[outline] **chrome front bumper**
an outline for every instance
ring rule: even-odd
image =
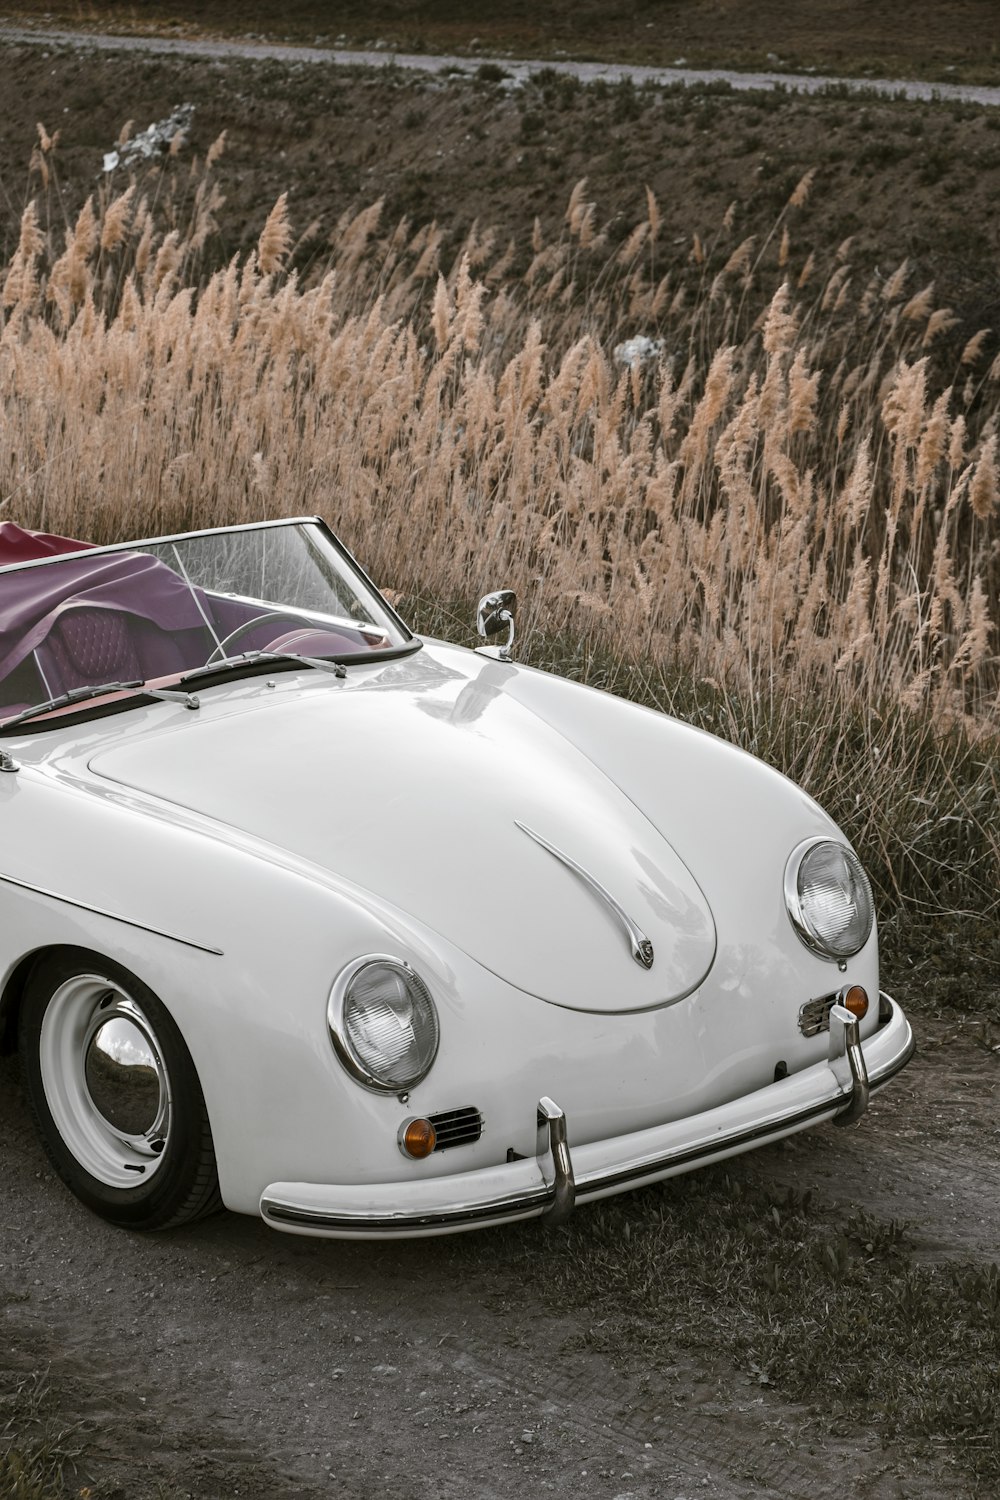
[[[627,1135],[569,1149],[566,1119],[560,1107],[544,1097],[537,1112],[545,1143],[537,1156],[475,1171],[422,1180],[364,1185],[273,1183],[262,1194],[259,1210],[266,1223],[285,1232],[346,1238],[373,1238],[433,1235],[538,1216],[557,1223],[579,1202],[607,1196],[751,1149],[827,1119],[847,1125],[865,1113],[870,1092],[886,1083],[908,1063],[914,1051],[913,1033],[899,1005],[882,995],[880,1009],[884,1024],[861,1047],[857,1022],[841,1005],[832,1008],[828,1060],[713,1110]]]

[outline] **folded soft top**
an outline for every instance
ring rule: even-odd
[[[204,627],[204,615],[188,583],[159,559],[144,552],[92,552],[91,544],[23,529],[11,522],[0,523],[0,566],[83,552],[51,567],[23,568],[0,576],[0,679],[6,676],[45,639],[52,627],[67,610],[81,608],[127,612],[149,622],[168,633]],[[175,657],[172,651],[162,670],[169,670]]]
[[[29,530],[9,521],[0,522],[0,567],[33,560],[49,556],[89,549],[93,544],[42,532]]]

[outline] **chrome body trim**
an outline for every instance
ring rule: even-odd
[[[58,902],[152,934],[214,956],[224,956],[224,950],[199,943],[176,934],[126,917],[122,915],[0,872],[0,883],[8,884]]]
[[[290,1232],[366,1238],[429,1234],[540,1216],[553,1223],[572,1200],[587,1201],[665,1177],[787,1135],[823,1119],[855,1119],[870,1091],[885,1084],[908,1063],[915,1049],[911,1027],[899,1007],[883,995],[884,1025],[866,1041],[867,1058],[853,1037],[858,1023],[847,1011],[835,1059],[823,1061],[753,1093],[702,1114],[617,1138],[577,1147],[571,1161],[563,1112],[547,1098],[539,1102],[539,1115],[547,1131],[547,1151],[506,1164],[454,1175],[406,1182],[344,1185],[273,1183],[260,1198],[260,1215],[273,1227]],[[554,1165],[551,1181],[544,1169],[549,1155]]]
[[[265,1222],[278,1229],[347,1237],[354,1235],[362,1237],[428,1232],[435,1233],[516,1219],[541,1216],[554,1200],[554,1186],[539,1180],[514,1192],[498,1190],[493,1197],[485,1196],[473,1202],[457,1201],[447,1208],[433,1209],[418,1213],[333,1211],[323,1206],[288,1201],[281,1190],[284,1185],[278,1184],[268,1188],[261,1198],[260,1211]]]
[[[515,820],[516,826],[580,878],[604,903],[616,918],[628,937],[633,959],[646,970],[651,969],[654,961],[654,952],[652,942],[605,887],[581,865],[524,823]]]
[[[0,567],[0,574],[11,571],[50,565],[65,560],[67,556],[87,554],[91,557],[111,553],[126,552],[137,547],[147,547],[172,544],[192,538],[307,524],[318,524],[329,530],[322,518],[314,515],[304,515],[273,520],[220,526],[167,535],[133,539],[125,542],[80,548],[77,553],[61,553],[46,557],[16,562]]]

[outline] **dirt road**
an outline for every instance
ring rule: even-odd
[[[499,68],[517,85],[541,69],[588,84],[599,80],[614,85],[627,78],[636,86],[681,84],[686,86],[725,83],[738,92],[779,88],[807,94],[821,93],[833,87],[857,94],[930,101],[936,99],[997,107],[1000,103],[1000,88],[969,85],[878,78],[845,80],[812,72],[804,73],[661,67],[557,60],[542,62],[501,57],[412,54],[391,49],[362,51],[227,40],[174,38],[158,36],[113,36],[56,29],[29,29],[0,19],[0,42],[182,57],[310,63],[336,67],[393,68],[436,76],[475,75],[480,67]]]
[[[609,1310],[582,1305],[572,1314],[553,1314],[543,1294],[557,1258],[589,1232],[586,1208],[558,1235],[528,1223],[515,1231],[533,1253],[534,1277],[507,1272],[488,1236],[379,1246],[284,1238],[248,1219],[225,1215],[184,1231],[145,1237],[122,1234],[90,1216],[53,1179],[30,1130],[14,1062],[0,1069],[1,1183],[5,1208],[0,1282],[7,1308],[10,1370],[48,1369],[49,1401],[67,1422],[81,1420],[78,1483],[98,1479],[100,1496],[290,1497],[395,1495],[400,1500],[548,1495],[632,1500],[703,1496],[718,1500],[823,1500],[845,1494],[875,1500],[927,1500],[973,1493],[947,1463],[886,1448],[864,1424],[834,1430],[823,1413],[822,1391],[809,1409],[789,1406],[733,1367],[722,1350],[676,1347],[669,1362],[652,1364],[639,1348],[597,1353],[592,1336]],[[847,1206],[907,1220],[917,1256],[995,1258],[1000,1210],[1000,1136],[996,1127],[999,1063],[987,1035],[925,1023],[921,1055],[855,1130],[825,1127],[731,1164],[733,1180],[811,1189],[834,1215]]]

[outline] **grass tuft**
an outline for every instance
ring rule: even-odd
[[[12,1500],[61,1500],[67,1493],[66,1476],[81,1454],[77,1426],[66,1427],[58,1418],[58,1404],[50,1388],[46,1372],[36,1371],[18,1377],[7,1372],[0,1387],[0,1493]]]

